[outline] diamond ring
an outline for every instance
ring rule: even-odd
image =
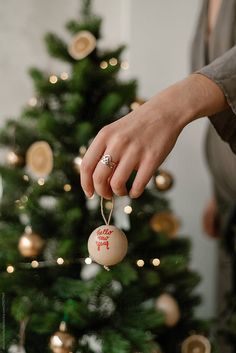
[[[107,166],[111,169],[115,169],[114,168],[116,165],[116,163],[112,161],[112,159],[111,155],[107,154],[105,155],[103,155],[101,159],[101,163]]]

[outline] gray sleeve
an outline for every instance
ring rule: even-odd
[[[228,103],[235,115],[236,115],[236,46],[234,46],[223,55],[218,58],[212,62],[196,72],[204,75],[214,81],[222,90],[226,98]]]
[[[196,73],[202,74],[210,79],[216,83],[220,87],[224,94],[228,103],[230,108],[226,111],[215,115],[210,117],[212,123],[223,140],[229,143],[234,153],[236,153],[236,46],[231,48],[231,49],[208,65],[197,71]]]

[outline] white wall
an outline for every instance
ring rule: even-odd
[[[190,68],[189,62],[190,46],[196,23],[201,1],[197,0],[181,0],[177,1],[169,0],[130,0],[131,4],[130,15],[130,70],[132,75],[139,78],[140,92],[142,96],[146,98],[150,97],[160,90],[187,75]],[[203,280],[199,289],[203,296],[203,304],[198,313],[209,316],[215,312],[216,245],[214,241],[207,238],[203,233],[201,225],[202,210],[210,195],[210,182],[204,159],[204,139],[207,120],[202,119],[187,127],[178,140],[175,148],[164,164],[174,175],[176,179],[175,188],[167,194],[172,201],[174,209],[182,220],[182,230],[184,234],[189,234],[193,241],[192,266],[201,273]]]
[[[114,46],[121,41],[127,41],[130,49],[126,54],[130,61],[130,70],[125,75],[138,78],[141,96],[147,98],[163,88],[186,75],[189,69],[188,61],[189,53],[189,46],[200,4],[199,0],[105,0],[94,0],[96,10],[104,16],[104,25],[102,45]],[[32,86],[25,73],[30,65],[40,66],[54,72],[58,72],[63,68],[46,55],[42,41],[43,36],[48,29],[65,35],[62,26],[68,18],[74,17],[78,12],[79,0],[9,0],[1,2],[0,21],[0,41],[1,45],[0,68],[1,85],[0,92],[0,120],[13,115],[17,116],[21,106],[32,96]],[[204,302],[200,310],[206,317],[214,313],[215,273],[215,244],[203,236],[201,228],[201,211],[210,193],[210,185],[203,155],[203,144],[205,125],[205,121],[199,121],[186,128],[180,137],[174,150],[167,160],[166,165],[173,173],[176,179],[176,187],[167,195],[172,199],[174,208],[183,221],[183,232],[190,235],[193,240],[192,265],[203,275],[203,281],[200,288],[204,298]]]

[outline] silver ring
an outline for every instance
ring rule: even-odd
[[[107,154],[105,155],[103,155],[101,159],[101,163],[107,166],[111,169],[114,169],[116,165],[116,163],[112,161],[112,159],[111,155]]]

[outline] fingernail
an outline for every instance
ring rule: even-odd
[[[84,191],[86,192],[84,192],[87,198],[91,198],[93,195],[94,194]]]
[[[140,195],[141,194],[136,191],[132,190],[129,192],[130,199],[131,198],[138,198]]]

